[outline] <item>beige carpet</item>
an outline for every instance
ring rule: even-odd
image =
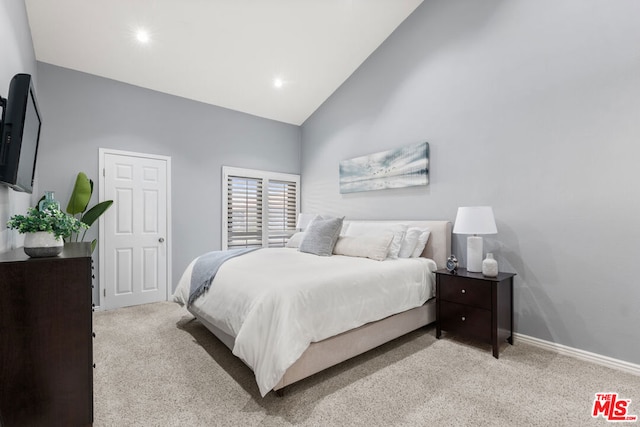
[[[610,425],[601,417],[591,418],[594,394],[598,392],[617,392],[621,398],[632,399],[629,414],[640,415],[640,377],[580,361],[518,342],[513,346],[503,345],[499,361],[492,357],[489,346],[467,343],[449,338],[436,341],[433,328],[422,329],[289,387],[282,398],[270,393],[264,398],[260,397],[252,372],[185,310],[176,304],[167,302],[95,313],[94,369],[94,390],[95,426],[270,426],[293,425],[326,426],[571,426]]]

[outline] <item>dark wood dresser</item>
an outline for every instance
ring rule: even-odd
[[[37,258],[28,258],[22,248],[0,254],[0,420],[2,427],[27,426],[66,426],[70,427],[91,425],[93,421],[93,400],[92,263],[89,243],[72,243],[65,245],[63,253],[59,257]]]
[[[436,315],[437,319],[436,338],[440,338],[442,330],[473,337],[492,344],[493,357],[499,358],[499,345],[506,340],[513,345],[513,281],[514,273],[506,273],[500,272],[497,277],[486,277],[479,273],[469,272],[465,269],[458,269],[455,273],[444,270],[436,270]]]

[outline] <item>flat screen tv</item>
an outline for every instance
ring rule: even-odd
[[[16,74],[11,81],[7,98],[2,100],[3,107],[2,120],[0,127],[0,183],[5,184],[18,191],[31,193],[33,189],[33,184],[40,132],[42,121],[30,74]]]

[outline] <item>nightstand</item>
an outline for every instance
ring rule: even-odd
[[[479,273],[469,272],[465,269],[458,269],[456,273],[452,273],[447,270],[436,270],[436,307],[437,315],[436,338],[440,338],[442,330],[479,339],[492,344],[494,358],[499,358],[499,344],[506,339],[509,343],[513,345],[513,281],[514,273],[499,273],[497,277],[486,277]]]

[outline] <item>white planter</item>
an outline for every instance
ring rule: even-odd
[[[62,252],[64,244],[63,239],[49,232],[34,232],[25,234],[24,249],[25,253],[31,257],[46,257],[57,256]]]

